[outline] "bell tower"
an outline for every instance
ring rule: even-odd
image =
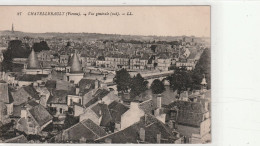
[[[13,34],[14,32],[14,26],[12,22],[12,27],[11,30]]]

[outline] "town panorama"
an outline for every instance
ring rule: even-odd
[[[0,81],[0,137],[1,143],[137,143],[171,143],[175,144],[196,143],[211,143],[211,93],[210,52],[210,38],[205,38],[193,36],[146,36],[88,33],[27,33],[15,30],[13,24],[10,30],[0,32],[0,60],[1,64]]]

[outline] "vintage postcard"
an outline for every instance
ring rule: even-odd
[[[0,123],[0,143],[113,143],[156,144],[161,143],[180,144],[198,144],[211,143],[211,48],[211,24],[210,20],[211,12],[211,6],[203,6],[0,6]]]

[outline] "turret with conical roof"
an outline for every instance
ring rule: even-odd
[[[27,68],[30,69],[36,69],[40,68],[40,64],[39,63],[35,52],[33,48],[31,52],[31,53],[28,58],[28,63]]]
[[[75,51],[70,61],[70,67],[71,65],[70,73],[83,73],[80,61],[79,61],[76,51]]]
[[[201,85],[205,85],[203,86],[207,85],[205,74],[202,75],[204,76],[202,80]]]

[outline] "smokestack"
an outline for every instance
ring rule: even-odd
[[[145,141],[145,129],[144,128],[140,128],[140,139],[141,141]]]

